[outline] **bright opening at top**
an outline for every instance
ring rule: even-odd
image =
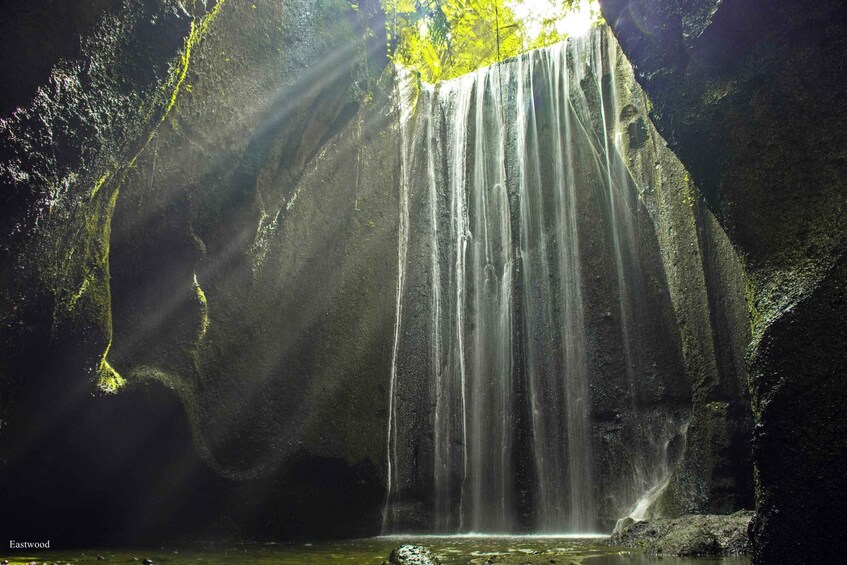
[[[546,25],[553,25],[558,33],[563,36],[585,36],[598,21],[599,17],[599,7],[596,1],[585,0],[572,2],[564,2],[553,0],[513,0],[508,4],[520,21],[525,22],[526,32],[533,41],[540,36]]]
[[[416,72],[422,80],[432,83],[453,78],[530,50],[546,46],[563,40],[567,37],[584,35],[601,21],[600,10],[596,0],[383,0],[387,17],[388,43],[393,59]]]

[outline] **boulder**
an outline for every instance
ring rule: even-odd
[[[423,546],[409,545],[403,545],[394,549],[389,556],[387,560],[383,562],[383,565],[440,565],[440,561],[431,550]]]
[[[754,513],[749,511],[740,511],[730,515],[688,515],[673,519],[660,519],[636,522],[613,534],[608,543],[612,545],[643,549],[646,553],[656,555],[701,556],[723,556],[746,555],[750,553],[750,545],[748,531]]]

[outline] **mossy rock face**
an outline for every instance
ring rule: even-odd
[[[750,542],[748,532],[754,513],[750,511],[743,511],[728,515],[687,515],[672,519],[662,519],[636,522],[626,527],[620,532],[614,533],[608,541],[609,545],[638,548],[651,555],[674,556],[729,556],[748,555],[750,551]]]
[[[19,109],[6,108],[0,123],[0,186],[3,196],[3,213],[0,217],[0,313],[0,419],[4,420],[2,445],[13,451],[24,444],[31,413],[64,414],[64,405],[95,389],[99,377],[112,388],[121,382],[105,358],[111,338],[111,307],[109,263],[111,220],[125,166],[141,145],[166,104],[164,93],[171,84],[169,68],[189,29],[189,20],[177,17],[161,3],[128,3],[80,2],[71,7],[47,2],[36,2],[12,9],[3,26],[20,26],[23,31],[34,27],[33,38],[38,40],[43,24],[70,16],[73,21],[62,24],[94,30],[82,40],[75,33],[67,45],[59,38],[58,52],[43,51],[47,67],[56,62],[48,79],[27,76],[20,84],[34,90],[15,102]],[[29,79],[46,81],[35,91]]]
[[[267,2],[225,5],[193,53],[185,91],[128,176],[117,208],[112,248],[112,284],[114,315],[113,363],[127,379],[160,380],[173,387],[185,405],[196,446],[214,471],[232,481],[281,481],[295,458],[338,460],[352,468],[371,470],[365,482],[372,483],[382,465],[396,265],[397,211],[394,173],[398,169],[389,75],[378,84],[383,54],[366,41],[366,29],[347,3],[327,2],[312,10],[306,3]],[[315,507],[336,504],[326,493],[313,492]],[[284,506],[282,493],[268,502],[254,496],[250,504]],[[369,505],[360,523],[372,528],[378,519]],[[301,527],[292,519],[273,525],[277,529]]]
[[[624,159],[653,225],[659,257],[653,260],[660,265],[672,306],[666,310],[678,332],[691,399],[682,457],[678,457],[671,481],[648,513],[653,516],[672,517],[692,513],[721,514],[752,507],[753,477],[749,439],[753,431],[744,355],[750,340],[750,330],[744,297],[745,277],[741,260],[721,227],[706,206],[688,172],[648,117],[652,105],[637,82],[636,70],[622,54],[618,54],[616,66],[616,81],[620,98],[619,130],[641,134],[623,136]]]
[[[844,483],[847,475],[847,419],[844,412],[847,395],[843,372],[847,364],[847,346],[843,333],[832,329],[842,327],[847,319],[847,259],[844,255],[808,298],[785,313],[779,321],[768,327],[760,343],[758,355],[753,359],[753,373],[759,381],[754,391],[758,416],[753,445],[757,464],[757,498],[759,514],[754,524],[756,550],[762,564],[787,551],[798,552],[797,529],[803,528],[803,545],[814,542],[814,555],[826,556],[821,562],[838,562],[844,547],[835,541],[841,533],[836,521],[847,506],[847,490]],[[797,556],[798,562],[808,558]]]
[[[381,75],[385,62],[376,2],[352,10],[348,1],[127,2],[108,12],[82,47],[80,60],[58,64],[50,84],[29,106],[1,123],[0,177],[9,205],[3,217],[2,312],[0,362],[0,449],[7,464],[0,466],[0,500],[23,511],[1,519],[42,529],[45,538],[69,522],[103,524],[96,532],[82,525],[63,530],[74,544],[125,543],[198,535],[226,538],[371,535],[378,532],[385,485],[385,440],[397,270],[399,144],[391,75]],[[669,513],[736,508],[744,503],[746,460],[732,449],[750,420],[737,406],[744,399],[739,344],[749,339],[749,326],[738,322],[739,291],[744,285],[737,258],[712,216],[695,201],[692,183],[645,117],[648,105],[628,73],[633,109],[619,116],[630,146],[625,157],[641,191],[639,222],[650,264],[644,283],[651,302],[664,316],[642,334],[653,341],[651,401],[658,407],[653,417],[691,410],[691,428],[666,503]],[[618,430],[625,371],[621,349],[606,369],[616,375],[597,386],[595,442],[628,440]],[[611,258],[589,253],[600,281],[588,294],[598,305],[614,297]],[[589,328],[599,350],[613,342],[607,318],[598,317]],[[18,486],[51,483],[50,496]],[[599,224],[590,229],[596,246],[607,238]],[[165,514],[145,493],[170,502]]]
[[[74,516],[121,516],[135,492],[158,488],[132,470],[159,466],[146,476],[177,476],[167,496],[180,511],[179,529],[145,505],[145,527],[129,527],[117,518],[98,531],[73,528],[74,543],[134,542],[206,531],[237,538],[242,531],[269,536],[373,534],[378,522],[390,331],[395,269],[397,206],[393,174],[397,168],[391,99],[377,79],[385,64],[384,47],[368,29],[382,30],[374,5],[355,11],[345,2],[129,2],[106,12],[82,47],[80,59],[58,64],[49,85],[25,108],[0,124],[3,140],[0,176],[4,190],[2,296],[1,406],[4,500],[26,510],[15,514],[16,524],[57,531]],[[54,510],[43,512],[40,493],[21,488],[31,467],[73,470],[66,480],[55,480]],[[74,506],[82,496],[70,478],[81,475],[105,493],[85,509]],[[172,429],[160,450],[148,424],[165,417]],[[100,474],[98,450],[119,460],[125,473]],[[192,504],[203,491],[219,493],[221,505]],[[134,420],[115,425],[120,409],[135,402]],[[45,414],[42,424],[32,425],[32,413]],[[321,490],[332,479],[342,491]],[[151,404],[142,400],[152,394],[161,400]]]
[[[757,473],[756,563],[838,561],[844,550],[837,524],[847,510],[844,466],[847,441],[842,431],[847,417],[831,410],[847,393],[843,336],[834,337],[831,329],[845,325],[843,264],[847,241],[847,190],[841,153],[847,142],[847,104],[844,93],[847,7],[841,2],[703,0],[678,4],[648,0],[600,0],[605,14],[636,70],[636,76],[653,103],[652,119],[688,170],[745,263],[746,293],[752,336],[749,352],[752,407],[756,421],[754,456]]]

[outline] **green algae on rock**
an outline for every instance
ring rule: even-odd
[[[748,533],[754,513],[750,510],[729,515],[688,515],[671,519],[659,519],[637,522],[612,535],[608,543],[613,546],[622,546],[638,548],[648,554],[657,555],[686,556],[723,556],[748,555],[752,552]]]

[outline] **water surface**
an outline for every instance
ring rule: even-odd
[[[493,563],[588,565],[749,565],[749,558],[700,558],[652,557],[639,554],[628,549],[604,546],[603,538],[508,537],[453,536],[449,537],[391,536],[385,537],[331,542],[287,544],[250,544],[190,550],[162,548],[155,550],[99,550],[17,553],[0,554],[0,561],[7,558],[11,564],[48,563],[97,564],[140,563],[142,559],[151,559],[155,564],[262,565],[309,565],[343,563],[370,565],[380,565],[394,547],[408,543],[424,545],[432,549],[445,565],[460,565]]]

